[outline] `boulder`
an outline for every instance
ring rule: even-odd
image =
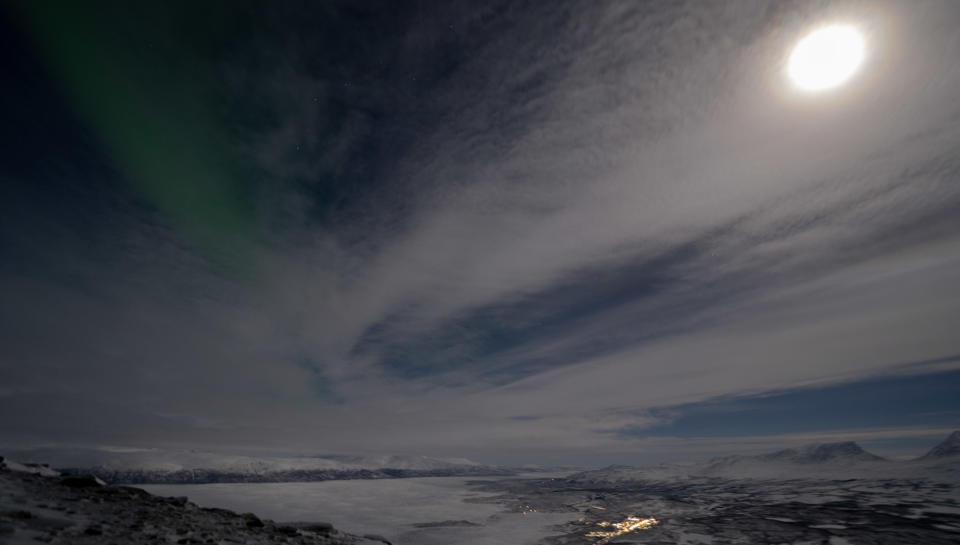
[[[321,522],[315,522],[306,525],[302,527],[304,530],[317,533],[325,534],[329,534],[333,532],[334,528],[331,523]]]
[[[174,505],[184,506],[187,505],[188,501],[189,500],[187,496],[176,496],[174,497],[166,497],[166,501]]]
[[[295,536],[300,533],[298,529],[292,526],[285,525],[276,527],[276,532],[288,536]]]
[[[246,526],[252,528],[259,528],[264,526],[263,521],[258,517],[252,513],[244,513],[240,515],[245,521]]]
[[[59,483],[63,485],[72,488],[97,488],[106,486],[106,483],[94,475],[76,475],[62,478]]]

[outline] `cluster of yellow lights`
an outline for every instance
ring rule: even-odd
[[[525,515],[528,513],[535,513],[536,509],[529,505],[525,505],[521,507],[520,515]]]
[[[642,518],[633,516],[629,516],[624,521],[613,523],[604,520],[595,524],[604,528],[611,528],[610,530],[596,531],[592,531],[586,534],[587,537],[602,537],[594,545],[602,545],[621,535],[641,530],[648,530],[660,523],[654,518]]]

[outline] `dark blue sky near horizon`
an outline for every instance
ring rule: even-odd
[[[411,453],[517,461],[655,461],[730,451],[740,437],[748,449],[850,437],[869,443],[911,448],[960,426],[960,291],[960,103],[960,8],[950,2],[561,2],[351,2],[70,4],[14,1],[0,7],[0,117],[0,448],[61,445]],[[783,77],[784,58],[800,35],[831,20],[856,24],[867,37],[867,56],[861,71],[844,87],[818,94],[799,92]]]
[[[761,396],[717,400],[685,406],[671,407],[665,410],[672,418],[662,426],[634,430],[628,427],[620,431],[623,435],[682,437],[736,437],[742,435],[764,435],[782,433],[803,433],[855,429],[867,422],[890,428],[903,427],[954,427],[960,412],[958,385],[960,378],[956,370],[926,374],[875,378],[849,383],[768,393]]]

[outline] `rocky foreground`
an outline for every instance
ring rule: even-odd
[[[42,466],[27,466],[0,459],[0,544],[62,543],[67,544],[151,544],[158,543],[197,544],[247,544],[382,545],[389,542],[378,536],[357,536],[343,533],[324,523],[304,523],[282,524],[260,519],[251,513],[241,514],[217,508],[202,508],[182,497],[165,498],[154,496],[138,488],[122,486],[109,486],[93,476],[62,476]]]

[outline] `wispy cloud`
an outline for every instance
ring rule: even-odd
[[[303,448],[466,451],[494,443],[502,450],[616,449],[628,440],[610,431],[663,423],[650,409],[814,384],[854,380],[897,370],[899,364],[960,353],[953,325],[960,321],[955,281],[960,265],[960,192],[957,188],[960,105],[956,103],[959,12],[951,3],[754,4],[670,3],[651,10],[624,1],[524,9],[453,7],[404,19],[406,34],[391,34],[359,55],[358,68],[321,69],[311,56],[331,54],[292,40],[269,40],[260,63],[245,57],[215,59],[213,66],[246,102],[262,102],[263,118],[238,120],[236,145],[259,164],[262,234],[254,243],[255,274],[241,278],[227,276],[180,246],[159,220],[123,221],[134,242],[109,247],[106,259],[79,258],[68,280],[49,281],[27,271],[4,268],[3,398],[13,409],[58,396],[94,411],[86,420],[51,414],[54,423],[23,439],[98,428],[96,443],[279,443]],[[811,23],[838,14],[863,21],[872,45],[862,76],[834,96],[806,97],[787,89],[780,70],[784,51]]]

